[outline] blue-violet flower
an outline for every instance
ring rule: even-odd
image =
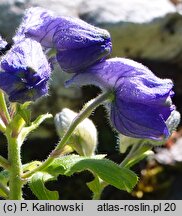
[[[33,40],[29,39],[24,40],[20,41],[12,47],[8,53],[2,58],[1,63],[1,69],[4,70],[0,72],[0,88],[6,92],[9,96],[9,100],[12,102],[16,102],[23,103],[27,101],[34,101],[38,98],[42,96],[47,94],[48,90],[47,82],[48,82],[50,75],[50,67],[46,58],[39,43]]]
[[[106,58],[106,56],[110,54],[112,47],[111,39],[109,32],[103,29],[97,28],[77,18],[61,16],[54,15],[51,11],[38,7],[34,7],[27,10],[25,14],[24,19],[14,39],[15,42],[23,37],[28,37],[37,41],[41,43],[41,45],[47,48],[55,48],[57,60],[62,69],[67,72],[79,72],[89,66]]]
[[[146,67],[141,64],[131,60],[123,58],[113,58],[95,65],[87,69],[84,73],[76,74],[72,79],[67,82],[67,85],[78,85],[80,86],[89,84],[93,84],[99,86],[105,91],[112,91],[114,96],[112,100],[107,102],[106,106],[109,111],[109,113],[112,125],[121,133],[127,136],[138,138],[147,138],[160,140],[169,136],[169,132],[166,121],[176,106],[172,105],[171,96],[174,94],[172,90],[173,84],[171,80],[167,79],[161,79],[157,77]]]

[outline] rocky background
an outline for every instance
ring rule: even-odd
[[[16,29],[20,23],[25,9],[34,6],[41,6],[56,11],[57,14],[78,17],[92,24],[105,28],[111,33],[113,45],[113,51],[112,56],[131,58],[146,65],[157,75],[162,78],[171,78],[175,83],[174,89],[176,94],[173,100],[181,114],[182,112],[182,14],[182,6],[178,0],[154,0],[150,1],[144,0],[78,0],[71,1],[61,0],[0,0],[0,34],[11,44],[11,39]],[[50,96],[39,101],[33,106],[34,116],[48,111],[54,114],[60,111],[64,107],[69,107],[72,109],[77,110],[81,108],[84,102],[94,97],[100,91],[96,88],[92,87],[87,87],[82,90],[73,88],[68,89],[64,89],[63,84],[68,75],[63,75],[58,68],[53,75],[50,90]],[[58,138],[51,121],[44,125],[32,135],[30,141],[24,144],[24,149],[28,149],[31,144],[30,151],[23,151],[23,160],[42,159],[48,154],[55,144]],[[103,115],[104,110],[100,107],[92,118],[100,131],[102,127],[102,131],[99,135],[100,144],[98,148],[98,152],[105,153],[115,160],[122,159],[116,153],[116,147],[111,143],[115,142],[115,134],[111,132],[110,125],[105,126],[106,120]],[[80,190],[80,178],[85,181],[91,180],[91,176],[84,174],[74,177],[74,180],[61,178],[62,182],[70,185],[74,184],[76,189],[77,193],[72,194],[69,188],[65,186],[64,189],[60,189],[64,199],[89,199],[90,195],[86,187]],[[114,199],[131,198],[131,197],[112,188],[113,189],[107,189],[103,198],[108,199]],[[158,199],[162,198],[169,199],[174,198],[181,199],[182,195],[169,191],[164,191],[164,194],[158,194]],[[0,144],[0,151],[6,152],[6,147]],[[53,185],[57,189],[61,185],[57,183]],[[157,198],[153,195],[146,198],[156,199]],[[37,153],[43,148],[42,154]],[[75,178],[79,179],[75,184]],[[113,191],[117,194],[113,197]],[[102,120],[99,119],[103,116]]]

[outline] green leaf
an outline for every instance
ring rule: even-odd
[[[7,186],[7,184],[9,180],[9,172],[6,170],[4,170],[0,172],[0,182]]]
[[[121,190],[125,190],[129,192],[131,191],[136,184],[138,179],[135,173],[130,170],[126,168],[121,167],[115,163],[110,160],[106,159],[103,159],[104,155],[98,155],[90,157],[86,157],[75,155],[71,155],[63,157],[55,159],[55,161],[45,170],[48,172],[53,175],[57,175],[60,174],[68,176],[71,176],[72,174],[86,170],[90,171],[96,175],[101,179],[109,184],[110,184]]]
[[[53,180],[56,178],[48,173],[44,172],[36,172],[32,177],[29,183],[29,185],[32,191],[36,196],[39,200],[58,200],[59,198],[58,192],[56,191],[51,191],[46,188],[44,184],[44,183],[48,181]]]
[[[127,162],[124,166],[124,167],[129,168],[133,166],[134,165],[148,156],[154,153],[152,152],[154,151],[151,151],[152,146],[149,146],[145,145],[137,149],[135,153],[129,158]]]

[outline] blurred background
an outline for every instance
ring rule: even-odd
[[[161,78],[169,78],[173,80],[175,94],[173,101],[176,106],[178,111],[182,114],[182,2],[179,0],[153,0],[151,1],[141,0],[76,0],[72,1],[62,0],[0,0],[0,33],[9,43],[5,50],[1,50],[1,56],[11,47],[12,43],[11,39],[20,23],[25,9],[34,6],[40,6],[54,11],[59,15],[76,16],[94,25],[107,29],[111,34],[113,45],[112,57],[125,57],[130,58],[142,63],[150,68],[155,74]],[[166,143],[165,146],[155,149],[156,153],[155,157],[145,160],[141,162],[133,168],[140,178],[140,182],[131,194],[118,190],[113,187],[107,187],[102,195],[102,199],[182,199],[182,135],[181,124],[178,129]],[[52,75],[52,79],[50,83],[50,92],[49,96],[41,99],[32,106],[33,111],[32,118],[34,118],[40,114],[49,112],[54,115],[62,110],[62,108],[67,107],[75,111],[79,111],[85,102],[95,97],[101,91],[95,87],[74,88],[64,89],[64,81],[69,78],[69,75],[62,73],[57,67]],[[44,160],[58,141],[58,137],[52,119],[44,123],[41,127],[34,132],[24,144],[22,150],[22,158],[23,164],[32,160]],[[100,106],[91,118],[94,122],[99,132],[99,144],[96,152],[107,154],[109,158],[117,162],[121,162],[124,156],[119,153],[117,142],[117,134],[113,132],[106,117],[105,110]],[[72,177],[59,177],[58,181],[52,182],[45,185],[49,188],[58,190],[60,194],[60,199],[91,199],[91,193],[85,183],[92,180],[92,175],[87,172],[83,172]],[[3,136],[0,133],[0,152],[3,156],[7,156],[7,146]],[[25,194],[25,199],[36,199],[28,188],[24,188]]]

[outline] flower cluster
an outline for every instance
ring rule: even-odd
[[[175,107],[172,103],[171,98],[174,94],[172,90],[173,84],[171,80],[167,79],[160,79],[153,74],[148,68],[134,61],[123,58],[113,58],[106,61],[106,57],[111,53],[112,45],[110,35],[107,31],[93,26],[77,18],[58,16],[47,10],[38,7],[27,9],[22,23],[13,39],[15,44],[3,58],[1,62],[1,67],[3,71],[0,74],[0,88],[4,90],[9,96],[10,101],[16,101],[22,103],[28,100],[33,101],[43,95],[47,94],[47,85],[50,75],[50,67],[41,46],[46,50],[54,50],[56,59],[63,71],[70,73],[74,73],[72,79],[67,82],[67,86],[72,85],[79,85],[79,86],[91,84],[99,86],[104,91],[111,91],[113,96],[105,104],[109,113],[110,119],[113,126],[119,132],[127,136],[138,138],[147,138],[160,140],[169,136],[169,130],[166,124],[168,118]]]
[[[111,51],[111,41],[109,33],[105,30],[100,29],[88,24],[81,20],[69,17],[60,17],[54,16],[51,12],[38,7],[27,9],[22,23],[13,39],[15,43],[8,53],[3,58],[0,64],[2,71],[0,74],[0,88],[6,92],[9,96],[9,101],[23,103],[27,101],[33,101],[42,96],[47,94],[48,90],[48,81],[50,77],[51,69],[42,47],[56,49],[56,56],[61,68],[67,72],[78,72],[98,61],[102,61]],[[0,42],[2,49],[7,44],[0,37]]]

